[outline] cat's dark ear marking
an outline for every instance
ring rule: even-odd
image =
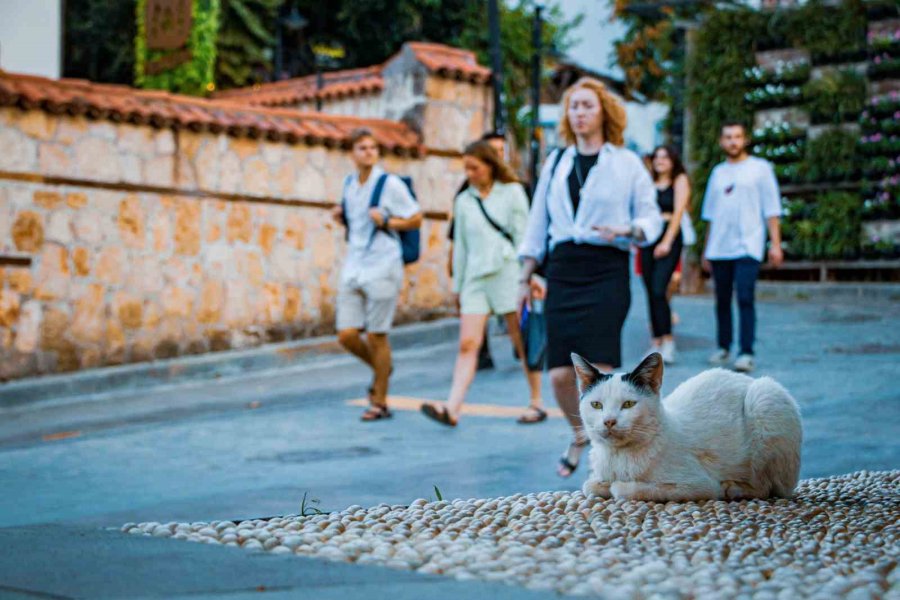
[[[661,387],[663,374],[663,360],[660,354],[654,352],[647,356],[632,372],[625,375],[623,379],[629,382],[636,387],[646,389],[657,395]]]
[[[572,353],[571,358],[576,372],[576,376],[579,392],[582,395],[597,384],[609,378],[610,374],[605,374],[601,372],[591,363],[576,353]]]

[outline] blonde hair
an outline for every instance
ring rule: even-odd
[[[565,91],[562,101],[562,116],[559,127],[560,136],[570,145],[576,143],[576,137],[570,125],[568,117],[568,110],[572,94],[579,89],[587,89],[593,91],[598,97],[601,107],[603,140],[617,146],[624,146],[624,132],[627,121],[625,108],[600,80],[590,77],[581,77]]]

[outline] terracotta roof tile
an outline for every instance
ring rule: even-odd
[[[208,100],[156,91],[139,90],[123,86],[93,83],[69,79],[55,80],[0,71],[0,106],[16,106],[23,109],[39,109],[58,114],[84,115],[90,118],[150,125],[159,128],[188,128],[195,131],[225,132],[233,136],[260,138],[347,147],[352,129],[363,126],[370,128],[380,144],[388,150],[401,154],[420,155],[423,151],[418,135],[402,123],[381,119],[364,119],[346,116],[299,112],[294,109],[265,108],[224,100]]]
[[[491,71],[486,67],[479,65],[475,54],[471,51],[439,44],[423,42],[409,42],[407,45],[422,64],[432,72],[445,77],[471,81],[475,83],[485,83],[490,79]]]
[[[259,106],[287,106],[319,99],[328,100],[380,92],[384,86],[382,72],[385,65],[395,57],[391,57],[386,63],[363,68],[335,71],[323,73],[322,89],[317,91],[317,77],[313,75],[218,92],[212,97]],[[438,76],[478,83],[486,83],[491,77],[491,70],[478,64],[475,54],[470,51],[435,43],[409,42],[404,46],[410,49],[417,60],[431,72]]]

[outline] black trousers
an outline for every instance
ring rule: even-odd
[[[672,327],[671,310],[667,296],[668,287],[681,255],[683,247],[681,231],[673,242],[671,250],[666,256],[658,259],[654,257],[653,253],[658,243],[651,246],[640,249],[642,276],[648,296],[648,304],[653,334],[655,338],[672,334]]]
[[[748,257],[743,257],[738,259],[728,260],[710,260],[715,287],[718,336],[718,347],[729,351],[733,338],[732,298],[736,287],[740,325],[740,353],[752,355],[755,338],[756,317],[755,312],[755,286],[760,268],[760,261]]]

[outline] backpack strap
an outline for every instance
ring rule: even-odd
[[[345,230],[345,239],[349,239],[349,226],[347,218],[347,199],[346,201],[347,191],[352,180],[352,175],[348,174],[345,178],[343,183],[341,197],[341,205],[342,213],[341,217]]]
[[[384,188],[387,180],[390,175],[389,173],[383,173],[376,182],[371,195],[369,205],[370,208],[377,208],[379,207]],[[369,240],[367,247],[371,246],[372,242],[379,231],[383,232],[394,237],[391,231],[387,229],[385,221],[385,226],[381,228],[373,228],[372,234]]]

